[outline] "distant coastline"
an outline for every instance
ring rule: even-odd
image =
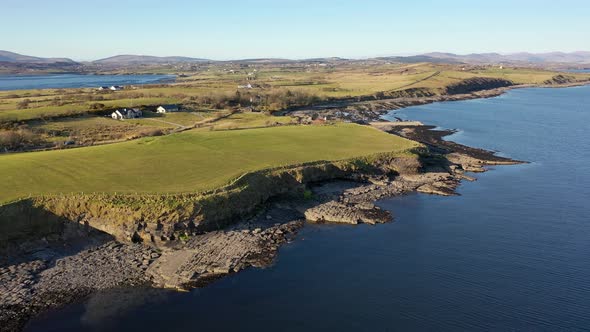
[[[163,74],[111,74],[93,73],[89,74],[77,73],[54,73],[52,74],[20,74],[0,75],[0,91],[23,90],[50,89],[83,88],[116,85],[137,85],[152,84],[174,82],[177,75]]]

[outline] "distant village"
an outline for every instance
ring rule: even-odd
[[[122,86],[114,85],[112,86],[102,86],[97,89],[97,90],[102,91],[117,91],[122,90],[125,88]]]
[[[117,120],[134,119],[143,117],[143,111],[139,109],[135,108],[123,108],[115,110],[111,114],[111,118]],[[161,105],[156,108],[155,112],[160,114],[171,113],[180,111],[180,106],[173,104],[167,105]],[[124,86],[114,85],[112,86],[101,86],[96,89],[99,91],[116,91],[125,90]]]

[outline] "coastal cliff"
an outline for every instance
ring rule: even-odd
[[[385,154],[334,162],[318,162],[274,169],[269,169],[245,174],[226,187],[210,192],[162,195],[84,194],[53,195],[28,198],[0,207],[1,242],[4,246],[15,245],[41,238],[51,241],[78,238],[83,234],[98,231],[108,234],[118,241],[142,243],[158,246],[172,240],[223,228],[238,219],[251,213],[272,197],[283,195],[303,196],[306,184],[337,179],[361,179],[369,177],[412,172],[418,172],[418,154],[425,152],[417,150],[415,154],[408,152],[407,156],[402,157]]]
[[[392,221],[393,215],[374,206],[376,200],[413,191],[441,195],[451,195],[462,180],[475,180],[465,172],[482,172],[485,165],[512,164],[520,162],[496,156],[491,152],[467,147],[441,139],[449,132],[438,132],[427,126],[404,123],[392,127],[384,126],[382,130],[420,142],[425,146],[402,155],[381,154],[332,162],[318,162],[264,170],[245,174],[227,186],[211,192],[165,195],[77,194],[31,197],[0,207],[0,242],[4,260],[0,265],[0,325],[9,330],[19,330],[30,317],[40,312],[78,300],[91,293],[109,288],[140,285],[181,289],[200,286],[225,275],[253,266],[266,266],[272,263],[280,246],[291,240],[303,225],[303,221],[325,223],[374,224]],[[473,98],[503,93],[504,88],[443,98]],[[419,102],[432,102],[442,96],[419,97]],[[331,114],[338,115],[339,110],[330,110]],[[415,101],[411,96],[406,102]]]

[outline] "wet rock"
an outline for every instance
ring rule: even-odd
[[[49,264],[44,260],[35,260],[24,263],[12,265],[5,269],[8,273],[0,273],[0,326],[22,326],[30,316],[37,312],[65,304],[84,296],[94,291],[125,285],[145,283],[149,281],[144,272],[133,263],[138,257],[142,257],[144,253],[149,252],[149,248],[139,245],[125,245],[113,242],[69,256],[57,259],[54,264]]]
[[[295,233],[303,224],[299,220],[264,229],[258,228],[251,232],[245,232],[241,229],[211,232],[191,238],[181,247],[166,251],[149,266],[147,273],[156,286],[179,289],[189,288],[207,281],[214,275],[222,275],[241,270],[248,266],[266,266],[272,262],[278,248],[274,243],[283,243],[287,241],[287,235]]]
[[[382,210],[374,206],[371,208],[367,209],[360,206],[351,206],[335,201],[331,201],[309,209],[305,211],[305,216],[308,221],[319,222],[329,222],[355,224],[362,223],[370,224],[383,223],[390,221],[392,219],[391,214],[387,211]]]

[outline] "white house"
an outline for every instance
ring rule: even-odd
[[[107,86],[102,86],[97,89],[100,91],[107,90],[111,89]]]
[[[115,86],[111,86],[109,89],[113,91],[116,91],[123,90],[123,86],[113,85]]]
[[[124,108],[124,109],[117,110],[112,113],[111,116],[114,119],[120,120],[127,119],[138,118],[143,116],[142,111],[138,109],[128,109]]]
[[[162,113],[177,112],[179,111],[179,107],[176,105],[162,105],[157,108],[157,113]]]

